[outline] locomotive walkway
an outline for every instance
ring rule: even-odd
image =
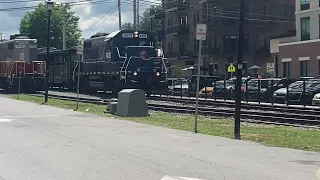
[[[99,180],[105,179],[110,180],[163,180],[186,179],[181,177],[214,180],[270,180],[316,180],[316,171],[320,168],[320,153],[316,153],[282,148],[267,147],[254,143],[234,140],[157,127],[126,121],[99,117],[94,115],[75,112],[57,108],[9,99],[0,96],[0,180],[7,180],[58,180],[65,179],[86,180],[90,179]]]

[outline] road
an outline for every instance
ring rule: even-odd
[[[316,153],[282,148],[267,147],[251,142],[240,141],[157,127],[122,120],[102,118],[98,116],[29,103],[0,97],[0,180],[7,180],[83,180],[165,180],[184,179],[176,177],[186,177],[199,179],[220,180],[316,180],[316,170],[320,168],[320,153]]]

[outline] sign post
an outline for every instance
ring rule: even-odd
[[[197,24],[196,29],[196,40],[199,40],[199,52],[198,59],[197,76],[197,80],[196,97],[196,106],[195,115],[194,128],[194,132],[197,133],[197,125],[198,107],[199,89],[200,77],[200,73],[201,59],[202,41],[205,40],[206,40],[206,34],[207,28],[206,24]]]
[[[18,91],[18,98],[19,98],[21,91],[21,84],[22,72],[24,69],[23,70],[22,64],[24,61],[24,53],[22,52],[20,52],[20,60],[18,68],[19,70],[19,76]]]
[[[80,61],[82,61],[83,55],[83,44],[78,44],[77,47],[77,54],[79,58],[79,60],[77,64],[78,71],[77,86],[77,99],[76,110],[78,109],[79,105],[79,94],[80,78]]]

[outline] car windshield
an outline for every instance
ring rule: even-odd
[[[233,80],[228,80],[226,84],[228,86],[234,86],[235,85],[235,81]]]
[[[308,83],[308,88],[316,88],[320,87],[320,81],[316,81],[318,82],[313,82],[309,84]]]
[[[260,87],[265,87],[263,88],[271,87],[271,85],[272,79],[264,79],[260,80]],[[251,80],[248,82],[248,86],[254,87],[258,87],[258,81],[256,78],[255,80]],[[278,79],[273,79],[273,86],[275,86],[280,80]]]
[[[289,85],[289,88],[294,88],[301,87],[303,85],[303,81],[297,81]]]

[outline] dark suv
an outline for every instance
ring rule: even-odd
[[[311,79],[309,80],[305,80],[305,85],[302,84],[293,88],[289,90],[288,94],[288,98],[287,103],[292,104],[311,104],[313,99],[314,95],[320,92],[320,79]],[[304,85],[305,87],[305,92],[304,89]]]
[[[282,88],[286,87],[295,81],[294,79],[288,78],[267,78],[265,79],[254,79],[249,81],[248,84],[247,94],[244,95],[248,97],[248,99],[256,100],[260,99],[261,101],[265,101],[270,102],[272,99],[274,92],[279,89]]]

